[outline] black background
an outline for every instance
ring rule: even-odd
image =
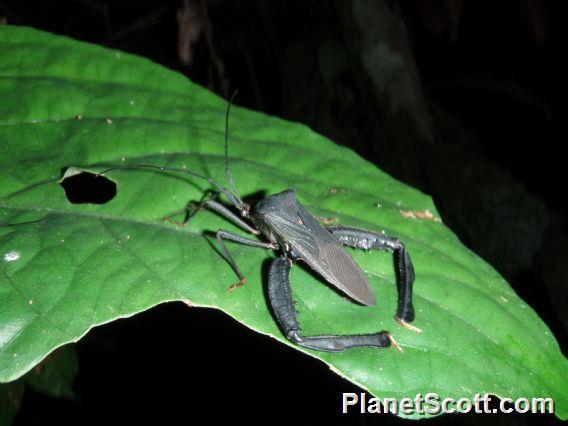
[[[561,1],[480,1],[366,2],[371,18],[378,11],[382,18],[363,26],[354,19],[350,1],[202,1],[188,2],[139,0],[111,1],[64,0],[60,1],[0,1],[0,20],[15,25],[26,25],[145,56],[181,73],[225,97],[240,88],[237,104],[304,123],[336,142],[347,145],[395,177],[433,195],[444,220],[465,243],[499,270],[522,298],[530,304],[549,325],[566,354],[566,325],[567,219],[565,201],[565,107],[565,8]],[[325,421],[352,424],[403,423],[401,419],[385,415],[367,416],[341,415],[341,392],[359,392],[358,388],[329,371],[325,365],[269,338],[255,334],[222,313],[203,309],[189,309],[181,303],[168,303],[132,318],[95,328],[76,345],[81,369],[75,384],[78,400],[55,400],[27,389],[16,424],[98,424],[122,421],[188,424],[203,418],[239,421]],[[394,80],[387,94],[372,86],[373,73],[363,64],[360,43],[365,36],[380,34],[394,52],[404,56],[414,90],[410,96],[422,106],[392,114],[392,102],[408,99],[397,92]],[[553,416],[470,416],[445,416],[427,422],[523,424],[558,422]],[[183,61],[178,48],[179,33],[189,25],[175,18],[184,10],[195,12],[201,29],[193,43],[191,64]],[[332,74],[322,52],[346,59]],[[418,127],[418,122],[429,122],[429,132]]]

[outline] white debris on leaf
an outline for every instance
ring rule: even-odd
[[[21,257],[21,253],[17,251],[10,251],[6,253],[5,253],[3,257],[4,261],[7,262],[12,262],[17,260]]]

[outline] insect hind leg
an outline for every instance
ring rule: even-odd
[[[416,332],[420,332],[421,330],[409,324],[415,319],[415,312],[412,301],[413,295],[413,285],[415,277],[414,269],[409,254],[404,245],[401,241],[395,238],[378,233],[366,230],[341,226],[325,227],[329,232],[337,238],[345,245],[352,247],[368,250],[378,249],[381,250],[388,250],[394,252],[397,272],[398,302],[396,317],[400,324]]]
[[[271,305],[278,322],[287,338],[294,343],[307,348],[331,352],[339,352],[349,348],[364,347],[384,348],[394,345],[398,350],[402,350],[388,331],[383,331],[373,334],[349,335],[324,335],[303,337],[295,308],[289,281],[290,259],[286,257],[279,257],[272,262],[269,272],[268,292]]]

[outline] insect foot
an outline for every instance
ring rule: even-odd
[[[422,330],[419,328],[415,326],[408,323],[401,318],[396,317],[397,322],[402,326],[414,332],[418,333],[422,333]]]
[[[318,221],[327,226],[328,225],[335,224],[339,223],[339,219],[337,217],[333,217],[327,218],[319,216],[314,215]]]
[[[232,292],[237,288],[241,287],[246,284],[247,281],[245,277],[243,277],[239,282],[232,285],[227,289],[227,293],[231,293]]]
[[[388,333],[388,337],[391,343],[399,352],[403,352],[403,350],[402,348],[390,333]]]
[[[187,222],[183,221],[180,221],[172,219],[170,216],[166,216],[161,219],[165,222],[171,223],[173,224],[180,227],[183,227],[187,225]]]

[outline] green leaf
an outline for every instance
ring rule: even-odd
[[[182,300],[193,306],[206,306],[223,310],[252,329],[289,344],[273,321],[263,290],[262,264],[275,256],[272,252],[231,244],[232,253],[248,279],[247,285],[229,294],[227,289],[237,278],[219,252],[216,241],[202,233],[223,228],[241,233],[225,220],[208,212],[199,213],[185,228],[161,220],[201,197],[208,183],[186,175],[146,170],[119,170],[107,176],[117,183],[118,195],[105,205],[70,204],[57,181],[63,168],[70,166],[98,171],[111,165],[143,163],[187,168],[224,182],[223,142],[226,102],[180,75],[141,58],[25,28],[0,26],[0,223],[21,224],[0,229],[0,381],[10,381],[22,376],[55,348],[78,340],[94,326],[138,313],[165,301]],[[404,398],[435,391],[442,397],[459,398],[488,393],[506,397],[553,397],[557,416],[568,418],[567,363],[550,331],[529,306],[521,300],[493,268],[462,245],[449,229],[435,220],[437,213],[431,198],[395,180],[349,150],[338,146],[303,126],[236,107],[231,114],[230,157],[234,177],[242,195],[296,188],[300,201],[316,215],[338,218],[341,223],[395,235],[406,243],[416,270],[415,295],[416,325],[424,331],[420,335],[400,327],[393,318],[396,308],[396,291],[392,257],[389,253],[351,251],[368,276],[378,298],[377,307],[363,307],[347,300],[302,267],[293,268],[291,278],[304,333],[368,333],[388,328],[406,351],[354,349],[339,353],[325,353],[296,348],[329,364],[332,370],[380,397]]]

